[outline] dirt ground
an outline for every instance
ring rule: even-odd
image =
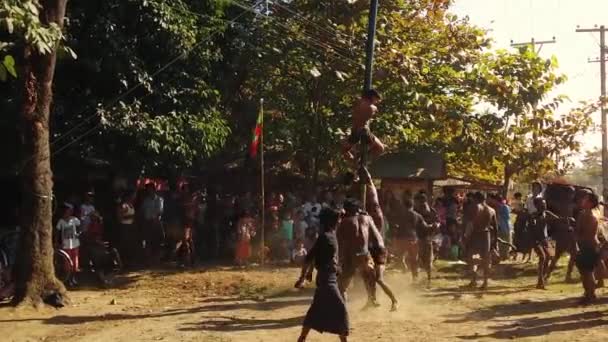
[[[16,310],[6,306],[0,308],[0,341],[219,341],[295,341],[314,290],[312,286],[302,291],[291,288],[299,273],[296,268],[262,269],[258,268],[242,269],[215,267],[184,271],[170,269],[130,273],[118,278],[115,288],[105,290],[84,288],[70,293],[72,304],[60,310],[46,309],[40,311]],[[554,276],[555,282],[545,291],[534,289],[534,265],[510,264],[499,267],[488,291],[484,292],[462,290],[462,266],[439,263],[433,289],[427,290],[418,284],[411,284],[409,278],[398,270],[389,271],[388,279],[397,294],[401,304],[398,312],[389,313],[389,301],[383,294],[379,294],[383,307],[362,312],[363,301],[359,286],[352,290],[349,305],[353,341],[456,341],[460,340],[483,341],[513,339],[524,341],[608,341],[608,291],[600,290],[599,294],[606,299],[593,306],[581,307],[575,304],[581,292],[580,284],[562,284],[563,272]],[[337,341],[336,337],[312,332],[309,341]]]

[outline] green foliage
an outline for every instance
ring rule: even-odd
[[[581,161],[579,166],[576,167],[567,174],[567,177],[572,183],[593,188],[601,192],[602,184],[602,150],[596,147],[595,149],[587,151]]]
[[[108,159],[128,170],[158,172],[186,167],[199,168],[219,154],[230,156],[243,154],[250,139],[260,97],[265,99],[265,145],[270,155],[289,156],[273,162],[314,177],[320,173],[334,174],[344,166],[339,146],[350,130],[352,105],[362,91],[368,4],[364,1],[297,0],[269,2],[267,16],[265,4],[244,0],[93,0],[69,2],[65,36],[37,24],[35,1],[7,0],[0,5],[0,23],[36,43],[41,52],[63,39],[72,49],[62,48],[56,76],[53,123],[54,150]],[[558,73],[556,59],[544,60],[527,48],[517,52],[492,51],[486,32],[449,12],[450,0],[384,0],[379,13],[374,84],[384,96],[378,117],[373,120],[372,129],[390,150],[426,150],[446,153],[451,174],[497,182],[510,177],[536,177],[541,173],[567,170],[570,165],[552,160],[563,160],[580,148],[579,135],[589,127],[588,105],[561,116],[556,114],[565,97],[549,98],[548,94],[566,79]],[[2,58],[0,80],[18,72],[10,59]],[[0,44],[0,54],[19,43],[14,39]],[[6,93],[9,103],[16,94]]]
[[[143,166],[149,172],[159,172],[192,166],[215,153],[222,147],[230,131],[225,118],[217,89],[210,83],[213,63],[218,62],[222,55],[215,41],[229,27],[223,17],[222,5],[212,2],[155,0],[103,1],[69,2],[70,18],[67,37],[69,45],[80,54],[78,60],[62,60],[58,67],[57,91],[55,124],[57,136],[68,133],[57,147],[73,144],[67,153],[78,153],[107,159],[133,171],[140,171]],[[86,96],[74,98],[75,92]],[[86,134],[92,130],[100,135]]]
[[[567,98],[562,95],[548,99],[548,95],[556,86],[565,81],[565,77],[556,73],[557,63],[555,58],[544,60],[531,50],[525,48],[515,52],[500,51],[485,54],[479,65],[475,67],[473,76],[477,82],[481,101],[490,105],[488,110],[482,114],[469,116],[468,121],[459,142],[463,147],[463,156],[467,156],[476,162],[492,166],[491,171],[499,171],[507,184],[514,176],[524,175],[528,178],[539,178],[550,172],[557,174],[563,173],[570,165],[566,163],[559,165],[555,160],[562,160],[579,151],[581,145],[579,138],[591,126],[590,114],[593,110],[593,106],[584,106],[558,116],[557,111],[559,107]]]
[[[34,47],[39,53],[44,54],[50,53],[64,37],[61,30],[54,22],[49,25],[42,24],[39,15],[39,11],[40,5],[38,0],[4,0],[0,5],[0,26],[4,27],[9,35],[14,35],[28,44]],[[7,44],[9,42],[0,42]]]

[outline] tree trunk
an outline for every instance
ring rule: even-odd
[[[505,197],[503,198],[507,198],[510,182],[513,176],[513,174],[509,167],[507,166],[506,165],[504,172],[504,181],[502,189],[502,195]]]
[[[55,276],[53,260],[52,196],[53,190],[49,140],[49,118],[52,99],[52,85],[56,61],[56,48],[52,53],[40,55],[34,47],[26,46],[24,54],[24,79],[21,128],[22,132],[22,149],[25,162],[22,174],[23,200],[21,210],[22,235],[20,253],[17,263],[17,278],[14,304],[40,306],[45,297],[53,292],[65,295],[66,291],[65,287]],[[43,24],[56,23],[62,28],[66,9],[67,0],[42,0],[40,17]]]

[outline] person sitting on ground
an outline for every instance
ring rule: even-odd
[[[372,153],[377,156],[384,152],[385,147],[382,143],[370,130],[370,122],[377,112],[377,105],[381,100],[380,94],[375,90],[372,89],[365,92],[355,105],[353,110],[352,121],[352,128],[351,135],[342,143],[343,147],[343,153],[346,159],[350,161],[354,161],[354,156],[351,151],[355,145],[363,141],[367,143]]]

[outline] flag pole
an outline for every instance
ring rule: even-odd
[[[263,123],[260,135],[260,175],[261,197],[261,247],[262,251],[261,258],[261,265],[265,265],[265,193],[264,170],[264,134]],[[260,112],[263,117],[263,103],[264,101],[262,97],[260,100]]]

